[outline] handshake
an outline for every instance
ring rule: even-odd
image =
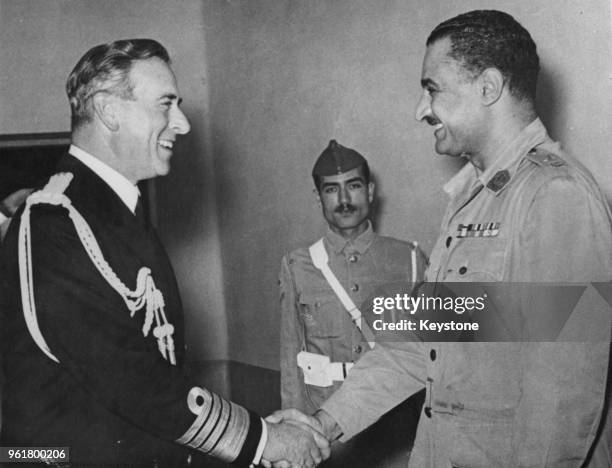
[[[330,457],[330,441],[336,440],[340,435],[340,428],[333,419],[326,412],[319,410],[313,416],[309,416],[296,409],[278,410],[266,418],[268,433],[268,439],[263,454],[261,464],[267,468],[298,468],[305,467],[312,468]]]

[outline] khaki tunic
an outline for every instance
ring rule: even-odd
[[[360,331],[353,323],[348,313],[320,271],[313,265],[308,248],[300,248],[283,257],[280,275],[281,337],[281,395],[283,408],[293,407],[312,414],[341,384],[341,380],[328,387],[321,387],[305,384],[302,370],[297,365],[296,356],[302,350],[326,356],[333,362],[357,362],[369,349]],[[416,270],[413,277],[422,282],[426,263],[425,256],[415,243],[377,235],[369,224],[367,230],[351,242],[328,229],[324,238],[324,244],[329,257],[329,266],[353,301],[365,313],[361,305],[387,283],[403,282],[410,293],[412,277],[412,251],[416,253]]]
[[[520,297],[503,296],[497,304],[519,335],[510,343],[426,343],[420,341],[384,344],[360,360],[341,389],[322,406],[341,425],[346,440],[376,419],[380,413],[425,385],[427,394],[410,463],[410,467],[580,467],[594,443],[602,418],[610,344],[610,304],[589,285],[566,324],[555,342],[534,342],[533,328],[540,313],[555,302],[553,297],[535,295],[533,290]],[[586,169],[562,152],[558,144],[551,141],[539,119],[528,125],[513,143],[500,151],[495,163],[480,175],[468,164],[444,187],[451,197],[426,275],[430,282],[488,282],[497,289],[504,282],[558,282],[583,283],[612,280],[612,226],[610,212],[603,195]],[[610,431],[605,431],[598,441],[591,467],[610,466]]]

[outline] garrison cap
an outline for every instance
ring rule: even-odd
[[[368,163],[364,157],[356,151],[338,144],[336,140],[331,140],[328,146],[321,154],[318,158],[312,170],[312,176],[317,177],[334,175],[343,173]]]

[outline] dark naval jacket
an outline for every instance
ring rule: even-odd
[[[31,282],[39,331],[57,362],[44,353],[34,340],[27,326],[22,307],[18,247],[23,208],[12,222],[2,252],[3,273],[1,338],[5,379],[3,398],[2,444],[71,447],[71,461],[76,464],[148,465],[186,458],[192,448],[240,465],[248,465],[252,460],[263,429],[258,416],[208,391],[183,372],[184,349],[183,312],[174,273],[165,251],[151,226],[141,223],[107,184],[85,165],[70,154],[60,160],[57,172],[73,174],[73,178],[64,193],[89,225],[106,261],[121,282],[130,290],[135,290],[138,272],[143,267],[149,268],[156,287],[162,294],[166,319],[174,328],[176,366],[162,356],[152,330],[145,336],[143,329],[146,306],[132,314],[123,298],[96,267],[85,248],[65,207],[43,203],[32,205],[30,211],[31,261]]]

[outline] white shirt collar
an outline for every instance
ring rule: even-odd
[[[134,213],[140,194],[139,188],[121,174],[94,156],[72,144],[69,149],[70,154],[79,160],[94,172],[110,186],[128,208]]]

